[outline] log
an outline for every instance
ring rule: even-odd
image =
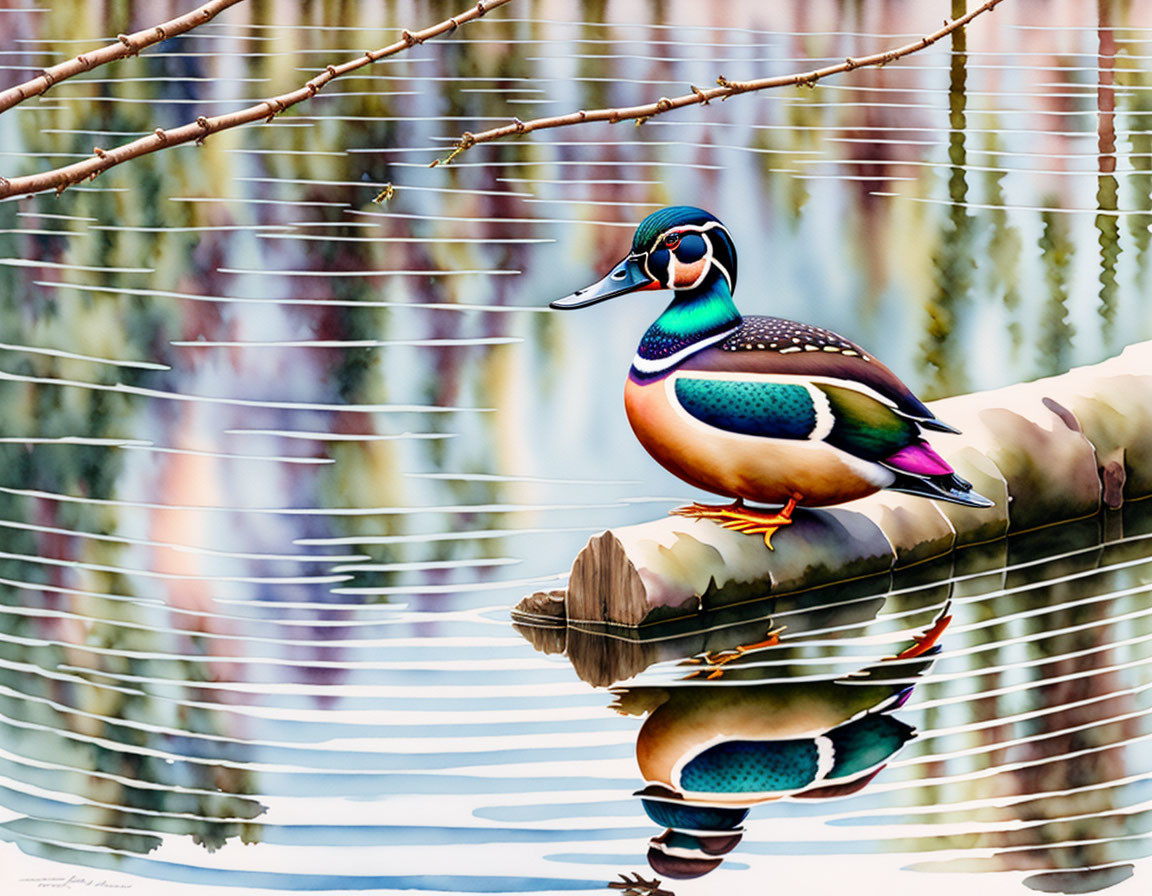
[[[757,600],[798,593],[909,568],[977,544],[1118,509],[1125,503],[1152,495],[1152,341],[1129,346],[1117,357],[1054,377],[929,403],[934,413],[961,430],[961,435],[932,433],[931,443],[976,490],[996,502],[991,509],[976,509],[887,491],[825,510],[798,508],[791,524],[777,531],[770,551],[761,538],[727,530],[710,521],[670,517],[596,534],[575,559],[565,591],[528,595],[512,612],[518,623],[576,626],[586,631],[602,631],[605,625],[635,629]]]
[[[891,636],[881,652],[895,647],[907,628],[925,627],[947,609],[951,600],[982,593],[989,581],[981,574],[994,573],[1004,588],[1054,580],[1143,557],[1152,528],[1152,501],[1137,501],[1105,514],[1036,529],[979,544],[966,545],[939,558],[895,568],[888,572],[801,591],[708,608],[636,626],[621,626],[603,622],[567,622],[562,614],[566,591],[560,590],[525,599],[516,614],[516,630],[540,652],[565,656],[579,677],[595,687],[606,687],[637,676],[655,663],[677,663],[706,653],[721,654],[760,642],[775,630],[782,639],[772,653],[774,671],[784,676],[792,659],[805,664],[816,654],[825,662],[836,655],[844,659],[843,673],[859,658],[856,638]]]

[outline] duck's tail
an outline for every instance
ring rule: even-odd
[[[994,502],[974,491],[971,484],[956,474],[950,465],[934,451],[926,441],[918,440],[880,462],[896,476],[894,482],[887,487],[894,490],[973,507],[985,508],[993,506]]]
[[[987,508],[994,506],[994,502],[975,491],[970,483],[954,473],[927,475],[918,475],[891,468],[896,480],[886,488],[898,491],[972,507]]]

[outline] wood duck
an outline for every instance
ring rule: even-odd
[[[839,677],[821,680],[781,677],[781,666],[763,663],[766,653],[746,653],[725,669],[729,688],[688,679],[663,686],[624,686],[615,688],[613,708],[626,715],[648,714],[637,736],[636,757],[646,785],[637,794],[647,816],[666,830],[650,841],[648,862],[659,874],[678,879],[696,878],[714,870],[740,841],[750,806],[783,799],[830,799],[860,792],[915,735],[915,728],[893,715],[905,705],[916,682],[930,671],[940,652],[938,643],[951,621],[947,603],[927,628],[913,635],[898,653]]]
[[[959,432],[939,419],[884,365],[855,344],[826,329],[773,317],[741,315],[733,301],[737,270],[735,246],[725,226],[712,214],[690,206],[664,208],[644,219],[635,232],[630,253],[603,280],[550,304],[555,309],[579,308],[634,291],[672,289],[675,298],[642,337],[625,388],[626,414],[639,441],[659,463],[689,484],[735,500],[727,506],[694,504],[671,511],[690,518],[709,519],[737,531],[762,534],[769,548],[772,533],[789,522],[796,505],[823,506],[846,502],[886,488],[974,507],[992,507],[936,453],[923,437],[924,431]],[[744,506],[745,501],[784,506],[777,513]]]
[[[726,669],[729,688],[686,679],[671,686],[625,686],[614,689],[614,709],[624,714],[648,714],[637,738],[637,761],[653,796],[706,801],[711,806],[750,805],[796,795],[815,796],[841,795],[861,788],[912,735],[914,729],[889,715],[907,702],[914,682],[932,668],[941,649],[937,643],[952,620],[946,606],[927,629],[916,635],[900,652],[838,678],[822,680],[781,680],[778,667],[761,664],[759,657],[748,654]]]

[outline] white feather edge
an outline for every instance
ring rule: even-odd
[[[692,289],[699,285],[705,277],[710,266],[714,264],[721,272],[727,282],[730,292],[734,287],[731,275],[727,269],[715,259],[713,243],[706,236],[707,231],[715,229],[724,231],[731,241],[731,235],[725,226],[718,221],[709,221],[702,225],[692,224],[677,225],[667,229],[658,235],[653,245],[662,241],[671,232],[696,232],[704,236],[707,247],[706,259],[708,263],[704,267],[696,282],[690,286],[676,287],[670,287],[677,290]],[[675,274],[675,267],[678,263],[673,252],[670,264],[670,274]],[[645,272],[652,276],[647,267],[647,256],[644,264]],[[674,282],[676,277],[672,276],[670,280]]]
[[[670,369],[690,355],[725,339],[738,329],[739,324],[730,329],[701,340],[667,357],[656,359],[644,359],[637,353],[634,357],[632,366],[639,372],[643,374],[654,374]]]

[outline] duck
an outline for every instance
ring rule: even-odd
[[[796,506],[821,507],[845,503],[886,489],[977,508],[993,507],[993,502],[978,493],[928,444],[927,432],[958,433],[957,429],[940,420],[890,369],[863,348],[829,329],[776,317],[744,315],[736,308],[737,252],[728,228],[713,214],[692,206],[671,206],[649,215],[636,227],[629,254],[598,282],[550,303],[551,309],[572,310],[635,292],[671,289],[672,301],[643,334],[629,370],[624,393],[626,416],[639,442],[658,463],[691,486],[730,499],[724,506],[695,502],[669,512],[692,519],[708,519],[730,530],[762,535],[769,550],[775,531],[791,522]]]
[[[906,704],[916,682],[927,674],[942,651],[939,642],[952,620],[949,602],[937,614],[929,626],[911,637],[899,652],[841,676],[818,680],[781,676],[781,667],[764,663],[769,648],[746,653],[725,670],[726,688],[688,676],[670,685],[624,685],[612,689],[614,710],[624,715],[648,715],[637,736],[636,757],[646,785],[641,798],[671,801],[678,807],[683,799],[713,807],[747,806],[788,797],[840,796],[859,790],[877,774],[890,757],[914,736],[914,729],[891,715]]]
[[[655,872],[674,879],[694,879],[714,871],[742,840],[745,821],[752,807],[780,800],[838,799],[861,792],[916,735],[916,728],[896,716],[910,698],[916,684],[930,671],[941,651],[938,642],[952,620],[946,603],[928,628],[912,636],[898,653],[836,678],[813,680],[781,676],[781,666],[763,664],[764,653],[743,656],[727,675],[731,688],[686,678],[663,686],[627,685],[612,689],[615,710],[628,715],[648,715],[637,734],[636,758],[646,784],[636,794],[647,817],[665,830],[649,840],[648,861]]]
[[[753,807],[778,800],[839,799],[858,793],[877,777],[894,755],[917,735],[914,727],[892,715],[910,698],[912,687],[895,685],[847,686],[834,693],[829,682],[800,685],[790,682],[726,688],[668,687],[640,730],[636,754],[647,783],[636,794],[647,817],[665,830],[649,840],[648,861],[654,871],[674,879],[691,879],[713,872],[743,839],[743,824]]]

